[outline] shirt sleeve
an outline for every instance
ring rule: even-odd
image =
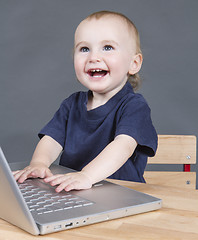
[[[65,99],[60,106],[60,107],[56,112],[53,117],[41,130],[38,135],[40,139],[45,135],[47,135],[51,137],[55,140],[64,148],[65,142],[66,130],[67,122],[69,114],[70,106],[71,102],[71,98],[67,98],[69,99]]]
[[[120,116],[118,120],[116,131],[116,136],[121,134],[125,134],[130,136],[134,138],[137,142],[138,143],[137,150],[150,157],[154,156],[157,148],[157,134],[151,120],[151,113],[150,109],[148,105],[144,99],[139,100],[138,98],[136,101],[132,100],[130,101],[122,108]]]

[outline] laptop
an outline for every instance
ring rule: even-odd
[[[63,230],[74,228],[109,220],[156,210],[162,207],[162,200],[152,196],[106,181],[105,180],[93,185],[91,189],[85,190],[74,190],[67,192],[55,193],[55,188],[46,183],[41,179],[28,179],[22,184],[17,183],[14,178],[11,169],[16,170],[25,167],[26,163],[13,163],[11,168],[10,168],[1,148],[0,149],[0,217],[10,223],[34,235],[42,235]],[[74,170],[58,165],[52,164],[51,169],[52,173],[68,173]]]

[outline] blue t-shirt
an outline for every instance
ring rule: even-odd
[[[91,91],[85,92],[78,92],[73,94],[62,102],[60,107],[50,122],[40,131],[39,136],[40,138],[45,135],[52,137],[55,140],[64,148],[60,160],[60,165],[62,165],[79,171],[97,156],[117,135],[124,134],[131,136],[137,141],[138,145],[133,154],[122,167],[113,174],[110,178],[140,182],[145,182],[143,175],[147,162],[147,156],[154,156],[157,146],[157,135],[152,123],[150,115],[150,108],[141,94],[134,93],[131,85],[127,82],[125,86],[105,104],[87,112],[87,103],[89,94],[93,94]]]

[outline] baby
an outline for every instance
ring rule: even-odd
[[[29,166],[22,170],[14,172],[15,179],[21,183],[28,178],[43,178],[45,182],[55,186],[57,192],[91,188],[93,184],[102,180],[108,177],[117,179],[144,182],[143,174],[147,161],[147,156],[154,156],[157,146],[157,135],[152,123],[150,115],[150,109],[142,95],[133,92],[133,88],[135,89],[139,83],[138,73],[141,67],[143,58],[140,47],[139,34],[134,24],[126,17],[120,13],[105,11],[94,13],[81,22],[76,29],[74,43],[74,65],[77,78],[88,90],[87,92],[78,92],[73,94],[61,103],[60,107],[50,122],[43,128],[39,134],[40,140],[36,148]],[[60,165],[69,167],[78,171],[72,173],[53,175],[50,170],[49,167],[57,158],[61,153]]]

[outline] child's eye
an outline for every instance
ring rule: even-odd
[[[103,49],[106,51],[110,51],[114,49],[113,48],[111,45],[105,45]]]
[[[81,47],[80,50],[80,52],[88,52],[89,50],[89,48],[87,47]]]

